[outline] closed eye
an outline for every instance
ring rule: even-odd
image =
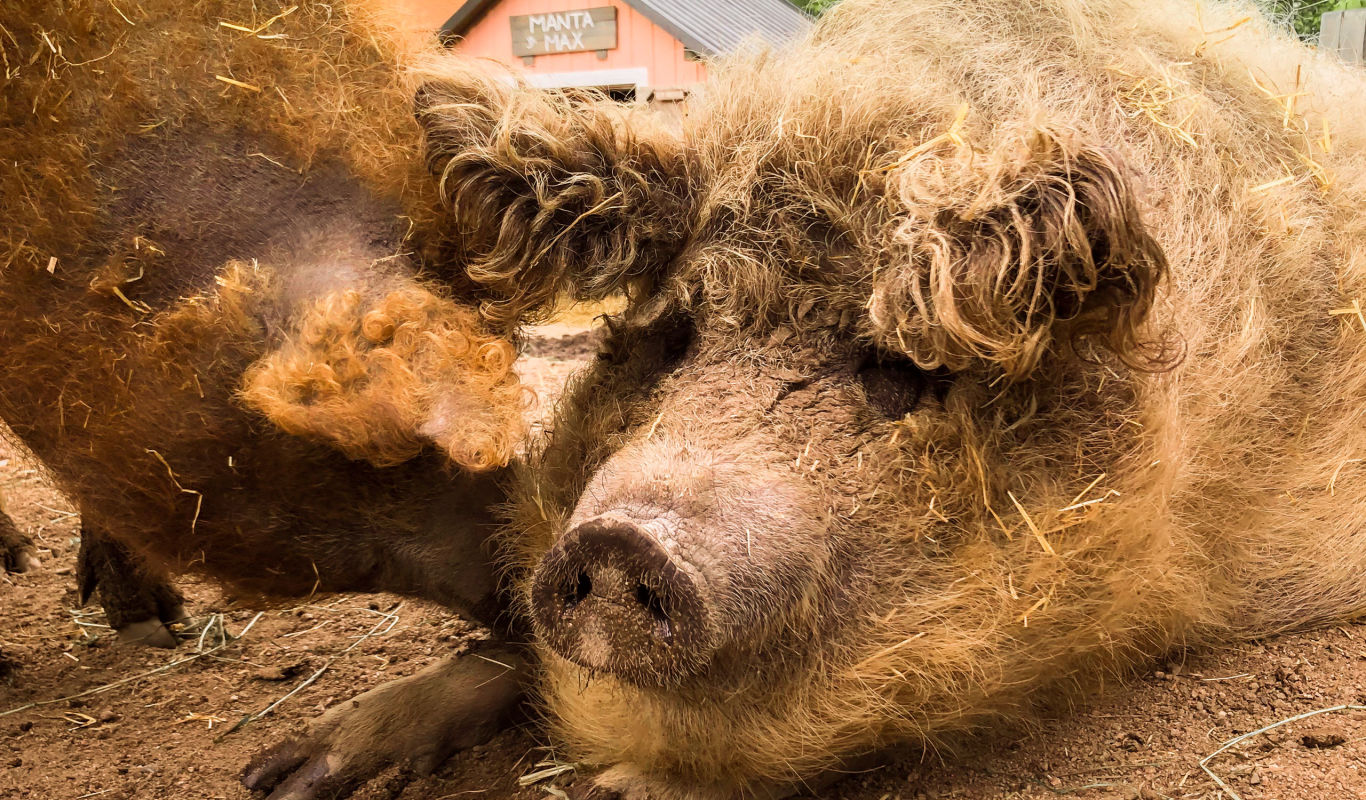
[[[607,322],[608,335],[601,344],[596,358],[615,367],[623,367],[640,372],[642,377],[670,372],[680,363],[692,344],[696,334],[695,324],[690,316],[680,313],[666,315],[644,327],[633,328],[617,324],[610,317]]]
[[[857,369],[856,376],[869,406],[888,419],[898,419],[915,410],[925,402],[941,399],[947,380],[945,376],[923,370],[904,357],[877,352],[869,352],[863,356]]]

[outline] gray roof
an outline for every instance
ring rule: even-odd
[[[784,0],[625,0],[634,8],[681,41],[688,49],[703,55],[717,55],[734,51],[748,36],[757,35],[772,45],[779,45],[804,33],[813,21],[807,14]]]
[[[756,36],[773,45],[779,45],[805,32],[813,20],[808,14],[785,0],[623,0],[630,6],[682,42],[687,49],[705,56],[710,56],[732,52],[749,36]],[[484,13],[497,4],[498,0],[467,0],[441,28],[440,35],[444,41],[463,35]]]

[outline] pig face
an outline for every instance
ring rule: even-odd
[[[754,787],[830,767],[843,754],[971,723],[985,696],[1021,700],[1017,677],[1042,651],[1074,646],[1048,633],[1064,615],[1084,613],[1060,598],[1111,578],[1076,566],[1101,555],[1125,511],[1097,513],[1092,501],[1145,456],[1139,421],[1144,370],[1162,367],[1170,351],[1143,326],[1165,267],[1115,156],[1081,139],[1049,130],[1005,126],[984,131],[985,145],[908,146],[956,124],[948,113],[911,132],[873,116],[832,137],[786,135],[724,106],[675,135],[608,104],[519,90],[456,66],[434,73],[419,94],[431,165],[461,232],[459,247],[471,277],[490,291],[485,314],[509,325],[533,316],[564,292],[584,299],[624,290],[632,302],[610,325],[603,353],[572,385],[548,434],[526,465],[504,549],[545,657],[545,695],[564,738],[588,760],[670,776],[671,785]],[[1134,581],[1103,592],[1118,628],[1150,565],[1134,556]],[[814,131],[818,124],[787,105],[783,123]],[[1115,650],[1142,645],[1107,629],[1095,632]]]

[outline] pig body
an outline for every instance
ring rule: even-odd
[[[522,700],[524,655],[500,636],[516,630],[488,547],[512,454],[525,429],[523,391],[510,369],[515,350],[452,297],[459,276],[441,273],[433,186],[422,167],[411,98],[399,65],[403,46],[389,27],[359,6],[307,2],[269,12],[248,1],[108,3],[7,3],[0,15],[0,408],[0,420],[30,450],[81,513],[81,591],[97,590],[120,636],[169,646],[175,641],[165,625],[183,614],[165,575],[190,569],[228,583],[242,596],[299,597],[322,591],[389,591],[421,597],[455,609],[495,630],[476,658],[456,659],[353,701],[318,724],[334,748],[318,757],[350,769],[344,777],[307,773],[314,791],[337,793],[357,777],[399,761],[428,770],[448,753],[491,736]],[[21,555],[18,533],[0,524],[0,549]],[[308,762],[304,748],[283,750],[290,767]]]
[[[737,56],[719,64],[676,135],[624,122],[621,111],[517,90],[459,65],[435,68],[423,93],[430,160],[465,238],[462,264],[500,298],[489,314],[516,320],[566,289],[588,298],[621,287],[632,299],[597,362],[573,382],[548,435],[523,467],[504,547],[535,628],[550,723],[575,759],[606,766],[598,787],[631,797],[700,798],[761,795],[893,744],[936,742],[1027,711],[1038,699],[1183,646],[1268,634],[1356,615],[1366,606],[1366,494],[1358,467],[1366,400],[1366,332],[1344,310],[1366,290],[1366,78],[1279,34],[1242,6],[1058,1],[1007,4],[845,0],[790,50]]]
[[[501,495],[495,474],[521,433],[521,404],[509,345],[483,333],[474,315],[421,275],[423,237],[407,235],[432,214],[416,156],[417,132],[397,65],[398,46],[360,9],[303,6],[270,22],[281,36],[266,39],[231,28],[264,24],[250,3],[142,4],[128,12],[100,3],[6,5],[8,71],[3,82],[3,254],[0,258],[0,416],[73,498],[92,543],[82,571],[92,584],[108,561],[144,560],[153,571],[201,570],[257,595],[302,595],[315,590],[391,590],[430,597],[493,622],[502,607],[483,542],[493,520],[486,507]],[[117,591],[106,602],[119,628],[141,621]]]

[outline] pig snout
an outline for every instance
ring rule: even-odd
[[[542,557],[532,576],[530,602],[536,635],[560,656],[591,671],[606,673],[641,687],[677,685],[701,677],[716,681],[740,665],[821,594],[815,582],[828,571],[827,543],[810,495],[792,472],[772,466],[779,459],[736,436],[734,449],[706,448],[677,436],[662,436],[620,450],[589,482],[564,533]]]
[[[708,592],[701,576],[688,569],[641,525],[617,515],[605,514],[585,521],[572,528],[542,559],[532,580],[533,619],[546,643],[562,656],[586,668],[646,682],[683,678],[700,670],[720,643],[713,605],[707,602]]]

